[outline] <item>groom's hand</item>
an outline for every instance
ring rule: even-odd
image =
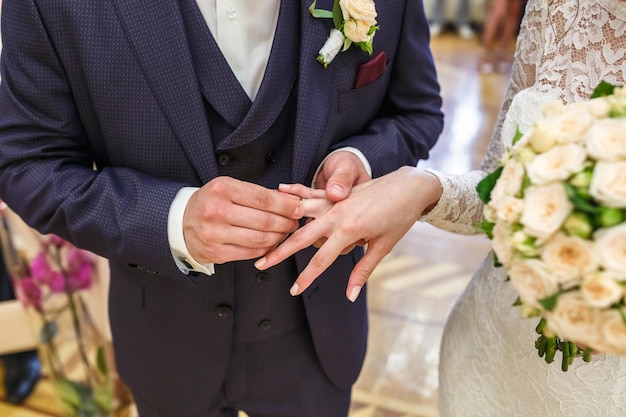
[[[217,177],[206,184],[192,195],[186,207],[183,219],[183,230],[186,246],[191,256],[198,262],[219,264],[231,261],[253,259],[264,255],[298,228],[298,221],[305,213],[298,197],[265,188],[261,186],[228,177]]]
[[[320,189],[325,189],[327,198],[333,202],[337,202],[346,199],[350,194],[352,187],[370,180],[371,178],[359,157],[351,151],[337,151],[328,156],[314,181],[314,187]]]

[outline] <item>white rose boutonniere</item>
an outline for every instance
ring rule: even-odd
[[[589,362],[592,351],[626,355],[626,89],[602,82],[589,100],[568,104],[556,102],[545,108],[542,120],[537,120],[527,132],[517,132],[498,169],[484,178],[476,189],[484,204],[485,219],[477,226],[491,238],[497,266],[505,267],[509,281],[518,294],[516,303],[522,316],[538,318],[536,346],[539,356],[551,363],[560,351],[562,369],[567,370],[577,356]]]
[[[316,9],[316,1],[314,1],[308,9],[314,18],[332,18],[335,27],[331,30],[327,40],[318,53],[317,60],[326,67],[330,64],[339,52],[347,50],[353,43],[358,46],[364,51],[372,55],[373,49],[372,44],[375,32],[379,29],[376,19],[377,14],[373,0],[335,0],[332,11],[320,9]]]

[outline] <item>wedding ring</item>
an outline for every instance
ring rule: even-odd
[[[300,206],[301,204],[304,209],[305,207],[306,199],[302,198],[300,200]]]

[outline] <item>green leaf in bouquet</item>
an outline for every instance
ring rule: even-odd
[[[113,381],[109,379],[103,383],[98,385],[94,388],[93,395],[93,402],[99,409],[108,414],[113,408]]]
[[[490,200],[491,196],[491,192],[495,186],[496,183],[502,173],[503,167],[498,167],[495,171],[483,178],[478,184],[476,188],[479,196],[482,202],[486,205]]]
[[[589,213],[594,215],[600,212],[600,207],[592,201],[585,198],[576,192],[576,188],[568,183],[564,183],[565,190],[568,197],[570,201],[571,201],[575,208],[583,212]]]
[[[485,219],[481,220],[483,221],[474,224],[474,227],[478,230],[486,234],[489,239],[493,239],[493,233],[494,223],[491,222]]]
[[[341,9],[339,0],[335,0],[333,5],[332,16],[334,25],[336,29],[340,30],[344,29],[342,27],[344,22],[343,15],[343,13]]]
[[[538,301],[545,310],[552,311],[556,306],[558,301],[559,293],[556,293],[549,297],[543,299],[539,299]]]
[[[100,345],[96,351],[96,364],[98,369],[104,377],[108,376],[108,368],[106,360],[106,356],[104,348]]]
[[[611,227],[621,223],[625,220],[625,216],[623,210],[616,208],[601,206],[599,211],[596,215],[596,220],[598,224],[602,227]]]
[[[58,380],[53,382],[54,389],[58,397],[63,404],[70,407],[70,408],[77,409],[84,400],[85,398],[89,396],[89,391],[83,384],[68,380]]]
[[[512,144],[514,145],[523,137],[523,133],[519,130],[519,126],[517,126],[515,135],[514,136],[512,140]]]
[[[603,80],[596,87],[593,91],[590,97],[591,99],[595,98],[608,96],[613,95],[615,87],[614,85]]]

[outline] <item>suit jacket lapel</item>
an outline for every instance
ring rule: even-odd
[[[327,39],[333,24],[332,19],[322,19],[314,18],[308,10],[312,0],[301,0],[301,31],[300,35],[301,43],[296,122],[294,152],[294,158],[292,170],[292,181],[301,182],[308,180],[307,176],[314,172],[316,167],[310,167],[314,160],[321,159],[326,151],[325,146],[321,146],[329,139],[323,137],[329,110],[329,97],[336,93],[332,90],[335,67],[331,64],[326,68],[316,60],[319,50]],[[333,0],[318,0],[316,7],[332,11]]]
[[[203,183],[218,174],[214,153],[207,154],[207,150],[213,149],[201,94],[195,74],[179,7],[177,1],[131,0],[114,0],[119,17],[130,41],[134,46],[138,60],[143,69],[149,84],[167,119],[174,133],[186,151],[188,157]]]

